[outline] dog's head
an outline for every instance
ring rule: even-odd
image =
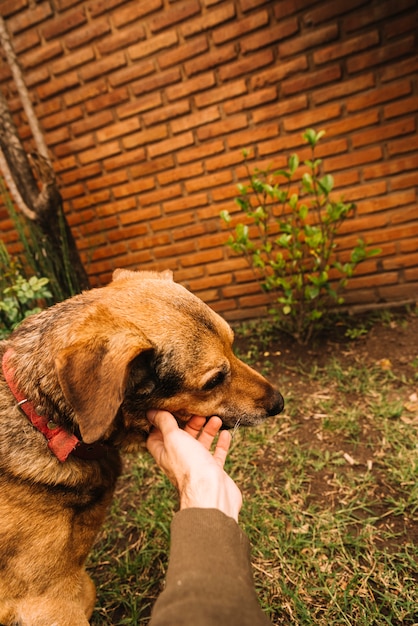
[[[284,405],[282,396],[267,380],[237,358],[232,351],[233,332],[225,321],[198,298],[172,280],[171,272],[155,273],[117,270],[109,286],[86,293],[86,306],[76,306],[80,321],[71,325],[71,331],[55,360],[59,381],[66,400],[73,408],[83,441],[90,443],[118,431],[128,437],[145,435],[149,428],[145,415],[148,409],[166,409],[175,415],[179,422],[186,422],[192,415],[219,416],[227,428],[237,424],[252,425],[281,412]]]

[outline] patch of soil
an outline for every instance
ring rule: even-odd
[[[382,436],[373,422],[366,419],[360,421],[358,425],[359,436],[351,440],[341,432],[325,431],[321,427],[321,417],[303,413],[308,395],[321,394],[321,379],[310,375],[335,361],[341,364],[342,369],[368,367],[390,371],[398,382],[403,401],[413,394],[418,394],[418,316],[406,311],[398,311],[389,315],[387,321],[376,321],[366,316],[355,320],[356,324],[340,322],[317,338],[308,346],[300,345],[287,335],[278,333],[251,351],[259,356],[253,366],[264,374],[283,391],[286,405],[286,391],[293,398],[292,417],[288,419],[289,423],[297,427],[291,435],[300,447],[315,450],[331,456],[340,454],[346,461],[346,465],[339,466],[338,472],[355,474],[373,469],[375,483],[369,496],[375,507],[379,507],[379,501],[396,501],[398,495],[380,472],[378,447]],[[309,496],[311,501],[319,506],[324,499],[334,507],[339,507],[339,496],[334,487],[334,473],[331,467],[315,472],[309,472]],[[418,524],[406,515],[394,515],[384,509],[375,511],[377,524],[400,533],[406,541],[418,542]],[[277,478],[279,482],[282,469],[275,450],[266,449],[259,463],[261,472],[264,465],[277,468]],[[236,342],[239,356],[246,354],[254,339],[238,336]],[[417,437],[418,404],[416,399],[412,402],[414,410],[411,414],[411,437]],[[354,402],[360,397],[354,387],[347,396]],[[327,397],[339,393],[335,385],[325,390]],[[351,340],[347,334],[347,328],[361,329],[360,333],[348,333],[357,337]],[[302,411],[298,410],[297,397],[301,398]],[[409,416],[401,416],[408,423]],[[387,544],[388,549],[397,547]]]

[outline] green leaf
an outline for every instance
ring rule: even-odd
[[[220,213],[220,218],[227,224],[229,224],[231,222],[231,218],[230,214],[228,210],[222,210]]]
[[[297,155],[298,154],[293,154],[289,157],[288,164],[289,170],[291,175],[293,175],[297,169],[299,165],[299,159]]]

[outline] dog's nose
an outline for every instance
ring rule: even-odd
[[[271,405],[267,407],[267,412],[269,417],[276,415],[282,412],[284,408],[284,399],[283,397],[278,391],[274,390],[274,394],[271,399]]]

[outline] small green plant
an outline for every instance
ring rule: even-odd
[[[10,257],[3,243],[0,240],[0,292],[1,296],[0,305],[0,339],[4,338],[24,319],[30,315],[41,310],[39,304],[46,298],[50,298],[51,294],[47,287],[48,278],[32,276],[27,278],[19,261]]]
[[[359,239],[346,260],[340,260],[336,253],[336,235],[341,225],[354,210],[355,204],[331,199],[330,195],[334,185],[333,177],[329,174],[321,175],[322,160],[315,157],[315,148],[325,132],[309,129],[302,135],[311,149],[311,158],[301,165],[297,154],[290,155],[287,168],[275,171],[255,169],[252,174],[247,164],[249,184],[238,184],[239,195],[235,200],[245,216],[245,220],[236,224],[234,233],[226,244],[236,253],[244,256],[254,271],[263,289],[275,295],[274,305],[270,312],[281,328],[292,335],[301,343],[307,343],[314,332],[324,326],[332,304],[340,304],[344,301],[341,294],[359,263],[371,256],[378,254],[380,250],[367,250],[364,241]],[[233,219],[228,211],[221,211],[221,217],[229,226]],[[294,187],[294,179],[299,180],[299,187]]]

